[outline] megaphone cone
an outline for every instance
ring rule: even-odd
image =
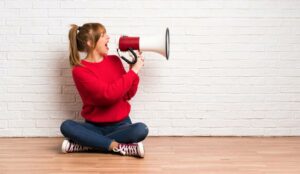
[[[118,50],[123,51],[130,51],[133,55],[135,59],[132,61],[129,60],[123,56],[120,56],[123,60],[130,64],[132,64],[136,63],[136,61],[137,57],[133,50],[146,51],[154,52],[158,53],[163,56],[168,60],[169,59],[170,45],[170,38],[169,29],[167,28],[164,34],[155,36],[140,37],[136,37],[122,36],[118,39],[117,40],[118,47],[117,52]]]

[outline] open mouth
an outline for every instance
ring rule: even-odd
[[[107,49],[108,50],[109,50],[108,43],[105,44],[105,45]]]

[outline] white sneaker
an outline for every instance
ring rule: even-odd
[[[120,142],[117,148],[113,149],[114,152],[117,152],[123,155],[130,156],[135,156],[143,158],[145,154],[144,148],[142,142],[138,142],[140,143],[127,144],[123,144],[121,143]]]
[[[61,149],[62,153],[78,152],[80,152],[92,150],[92,148],[90,147],[86,147],[76,143],[69,140],[65,139],[62,144]]]

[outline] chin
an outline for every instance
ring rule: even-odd
[[[108,55],[108,52],[105,52],[101,54],[105,55],[104,56]]]
[[[107,56],[108,52],[108,51],[104,52],[99,52],[99,55],[103,56]]]

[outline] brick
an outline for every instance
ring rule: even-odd
[[[34,120],[9,120],[9,124],[8,124],[10,128],[28,128],[35,127],[36,125],[36,121]]]
[[[57,0],[53,0],[51,1],[34,1],[32,7],[35,8],[40,8],[44,9],[47,8],[45,9],[59,8],[59,1]]]
[[[29,1],[25,3],[23,2],[25,1],[19,0],[15,0],[11,1],[6,1],[5,3],[5,7],[9,9],[12,8],[14,9],[17,8],[23,9],[26,8],[24,9],[28,8],[32,8],[32,2],[29,2]]]

